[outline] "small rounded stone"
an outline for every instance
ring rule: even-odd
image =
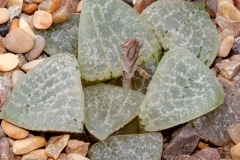
[[[34,3],[32,3],[28,4],[24,3],[22,9],[23,12],[27,14],[32,15],[36,10],[37,12],[38,6],[38,5]]]
[[[218,7],[218,9],[217,16],[221,16],[226,18],[230,20],[240,20],[240,14],[237,8],[233,5],[227,2],[221,2]]]
[[[0,8],[0,14],[1,12],[0,20],[0,24],[2,24],[8,21],[10,17],[10,15],[8,9],[4,8]]]
[[[65,21],[70,18],[69,12],[66,6],[64,6],[60,8],[55,12],[54,12],[52,16],[53,16],[53,22],[56,23],[61,23]]]
[[[9,96],[12,90],[12,86],[11,79],[7,77],[0,76],[0,109],[3,107],[4,103],[6,100],[8,96],[8,94]]]
[[[4,131],[10,138],[17,139],[22,139],[27,137],[29,133],[28,131],[24,129],[14,125],[4,120],[3,121],[2,119],[1,126]]]
[[[39,150],[35,150],[27,154],[22,157],[22,160],[47,160],[48,158],[44,153],[44,149],[37,149]]]
[[[217,57],[223,58],[227,57],[227,56],[229,53],[234,43],[234,36],[230,35],[226,37],[220,44],[219,51]]]
[[[6,53],[5,45],[4,44],[2,40],[0,38],[0,54]]]
[[[18,56],[11,53],[7,53],[5,54],[0,54],[0,71],[4,71],[4,72],[13,70],[13,69],[17,67],[19,63]]]
[[[77,14],[78,13],[80,12],[82,8],[83,0],[81,0],[78,4],[76,10]]]
[[[33,48],[34,42],[32,37],[25,31],[24,30],[19,28],[16,28],[7,34],[7,35],[5,39],[5,44],[6,48],[12,52],[17,53],[25,53],[29,51]]]
[[[17,85],[15,84],[18,84],[25,75],[25,73],[23,71],[19,70],[15,70],[12,75],[12,81],[13,87]]]
[[[53,21],[52,15],[51,14],[47,12],[42,10],[39,10],[35,12],[33,18],[33,26],[37,29],[47,29],[52,25]]]
[[[25,72],[27,72],[43,61],[45,59],[41,59],[39,60],[34,60],[25,64],[22,66],[22,70]]]
[[[13,29],[18,28],[19,28],[19,19],[13,19],[10,24],[10,27],[9,31],[10,33]]]
[[[0,3],[0,7],[5,7],[7,5],[8,1],[9,0],[1,0]]]
[[[231,146],[230,152],[231,158],[234,160],[239,160],[240,158],[240,143],[238,143],[238,144],[233,146],[232,148]]]
[[[26,59],[29,61],[35,60],[38,56],[39,57],[43,50],[45,46],[45,42],[46,44],[44,37],[37,35],[36,35],[33,37],[34,41],[34,45],[32,49],[28,52],[25,55]]]
[[[38,6],[38,10],[43,10],[49,12],[51,14],[58,10],[60,6],[61,2],[61,0],[46,0]]]

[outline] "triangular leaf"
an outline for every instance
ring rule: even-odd
[[[142,15],[151,25],[153,29],[157,35],[162,45],[165,50],[171,49],[179,46],[188,50],[192,53],[208,66],[210,66],[214,60],[218,52],[219,42],[218,37],[218,33],[216,27],[206,13],[203,3],[189,2],[182,0],[158,0],[143,11]]]
[[[43,36],[46,42],[46,44],[44,48],[44,50],[47,54],[52,55],[60,53],[67,52],[73,54],[76,58],[77,56],[78,37],[77,35],[79,28],[79,24],[80,14],[72,14],[68,20],[62,23],[52,25],[49,29],[45,30],[35,30],[36,34]]]
[[[82,132],[84,117],[84,100],[80,77],[78,62],[74,56],[67,53],[55,55],[46,59],[27,73],[24,78],[13,90],[6,102],[2,111],[2,118],[7,121],[16,125],[30,130],[43,131],[53,131],[76,132]]]
[[[138,59],[137,64],[138,65],[152,61],[159,62],[161,55],[161,48],[157,39],[150,28],[147,23],[143,21],[141,16],[136,13],[130,6],[119,0],[84,0],[81,13],[80,23],[78,51],[78,58],[80,66],[82,78],[87,81],[100,81],[118,77],[122,75],[122,65],[120,59],[120,55],[122,51],[121,46],[126,39],[136,37],[143,46],[140,52],[141,57]]]
[[[88,154],[91,159],[92,160],[157,160],[161,159],[162,150],[163,144],[163,139],[162,135],[159,131],[158,133],[147,133],[143,134],[127,135],[112,136],[107,139],[103,142],[99,142],[93,145],[90,149]]]
[[[100,84],[95,86],[89,87],[84,89],[85,101],[85,123],[86,127],[90,133],[98,139],[102,140],[106,139],[109,135],[118,130],[135,118],[139,113],[139,107],[142,101],[144,96],[139,92],[124,88],[105,84]]]
[[[172,49],[166,53],[160,62],[151,82],[150,82],[146,96],[143,101],[140,108],[140,114],[141,124],[145,131],[154,131],[166,129],[188,121],[198,117],[216,108],[222,103],[223,99],[223,92],[221,87],[219,83],[211,70],[192,54],[187,50],[179,48],[180,49]]]

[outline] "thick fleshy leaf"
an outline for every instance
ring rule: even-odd
[[[80,77],[79,66],[75,57],[67,52],[63,54],[57,54],[46,59],[31,70],[25,75],[23,79],[14,89],[4,105],[2,112],[2,118],[7,121],[16,125],[30,130],[43,131],[52,131],[75,132],[82,132],[84,117],[84,100]]]
[[[81,13],[80,23],[78,51],[78,57],[82,78],[87,81],[101,81],[121,76],[123,71],[121,62],[120,57],[121,52],[122,54],[121,44],[123,44],[126,39],[135,37],[143,46],[140,51],[141,57],[138,59],[137,64],[138,65],[152,61],[159,62],[161,55],[161,47],[155,35],[146,22],[128,5],[121,1],[111,0],[84,0]]]
[[[95,137],[100,140],[106,139],[109,135],[118,130],[131,121],[139,114],[139,107],[144,97],[144,95],[139,92],[124,88],[111,85],[104,84],[100,84],[95,86],[89,87],[84,89],[85,107],[85,125],[89,132]]]
[[[189,2],[182,0],[159,0],[152,4],[147,8],[146,8],[142,14],[146,21],[150,23],[153,29],[157,35],[162,45],[165,50],[171,49],[177,47],[181,47],[187,49],[197,57],[208,66],[210,66],[214,60],[218,52],[219,43],[217,30],[215,26],[211,20],[206,13],[205,8],[203,3]]]
[[[112,136],[107,139],[103,142],[99,142],[93,145],[90,149],[88,154],[91,159],[92,160],[157,160],[161,159],[162,150],[163,144],[163,138],[161,133],[160,132],[156,132],[154,133],[136,134],[130,135],[126,135]]]
[[[76,57],[77,57],[78,41],[78,36],[77,36],[79,28],[79,24],[80,14],[72,14],[68,20],[62,23],[52,25],[49,29],[45,30],[36,30],[35,33],[44,37],[46,44],[44,50],[47,54],[52,55],[60,53],[67,52],[72,54]]]
[[[172,49],[166,53],[160,62],[156,72],[155,72],[147,90],[147,94],[142,103],[140,109],[141,110],[139,116],[141,120],[140,122],[145,131],[156,131],[161,130],[175,126],[179,124],[187,122],[200,116],[216,108],[222,103],[223,99],[223,93],[222,88],[211,70],[192,54],[187,50],[179,48],[180,49]]]

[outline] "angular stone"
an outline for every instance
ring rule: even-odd
[[[218,62],[215,66],[217,72],[229,80],[233,78],[238,72],[240,69],[240,56],[238,55],[234,55],[236,56],[232,56],[232,58],[221,60],[223,61]]]
[[[237,54],[239,54],[240,52],[240,37],[238,37],[234,39],[234,43],[232,47],[233,52]]]
[[[15,5],[13,6],[12,6],[8,8],[10,15],[10,20],[11,22],[14,18],[18,18],[16,19],[20,18],[21,13],[22,11],[22,7],[20,6]]]
[[[62,153],[58,156],[57,160],[67,160],[67,154],[66,153]]]
[[[10,147],[8,139],[5,137],[1,139],[0,142],[0,159],[3,160],[10,160]]]
[[[61,0],[45,0],[45,1],[38,5],[38,10],[43,10],[49,12],[51,14],[58,10],[60,6]]]
[[[216,0],[205,0],[206,11],[210,14],[211,17],[216,17],[217,9],[218,11],[218,4]]]
[[[220,159],[220,155],[218,151],[216,150],[218,149],[208,147],[206,148],[205,148],[199,151],[192,155],[192,157],[194,157],[199,160],[216,160]]]
[[[15,85],[19,83],[23,78],[25,75],[25,73],[23,71],[19,70],[15,70],[12,75],[12,83],[14,88],[15,86]]]
[[[233,83],[222,77],[218,77],[218,79],[224,91],[225,99],[224,97],[224,102],[216,109],[197,119],[193,121],[193,125],[203,140],[209,141],[215,145],[219,146],[223,146],[228,144],[231,140],[227,132],[227,128],[231,125],[240,122],[240,112],[239,108],[240,104],[240,93],[237,88],[234,87]]]
[[[205,147],[209,147],[209,144],[205,143],[204,143],[200,141],[197,146],[197,148],[201,150],[202,149],[207,148]]]
[[[228,29],[232,30],[234,34],[234,36],[236,36],[237,37],[240,33],[240,28],[239,30],[240,25],[240,21],[236,21],[227,19],[221,16],[217,16],[215,19],[215,23],[217,23],[221,30]]]
[[[235,123],[237,124],[230,125],[227,130],[228,133],[233,142],[236,144],[240,143],[240,135],[239,137],[240,133],[240,123]]]
[[[225,146],[219,147],[217,149],[220,154],[221,158],[229,160],[230,158],[231,160],[230,152],[230,148],[234,146],[234,145],[232,142],[230,143],[229,144]]]
[[[76,154],[72,153],[67,155],[67,160],[91,160],[79,154]]]
[[[53,157],[54,159],[58,159],[57,158],[60,154],[63,149],[64,149],[67,144],[68,141],[70,137],[70,135],[61,135],[63,136],[59,136],[54,140],[46,146],[45,153],[48,157]]]
[[[11,7],[12,6],[21,6],[21,8],[23,4],[23,0],[8,0],[7,8]]]
[[[22,66],[22,70],[25,72],[28,72],[29,71],[39,64],[44,61],[44,59],[40,59],[38,60],[34,60],[27,63]]]
[[[220,44],[219,51],[217,56],[221,58],[223,58],[227,57],[234,43],[234,36],[230,35],[231,36],[228,36],[224,39],[223,40]]]
[[[239,160],[240,158],[240,143],[237,144],[232,147],[231,146],[230,152],[231,158],[234,160]]]
[[[22,139],[27,137],[29,133],[28,131],[12,124],[4,120],[3,121],[2,119],[1,126],[4,131],[10,138],[17,139]]]
[[[49,158],[45,155],[44,151],[46,150],[42,149],[37,149],[39,150],[35,150],[27,154],[22,157],[22,160],[46,160]]]
[[[12,90],[12,86],[11,79],[8,79],[10,78],[0,76],[0,109],[3,107],[4,103],[6,100],[8,96],[8,94],[9,96]]]
[[[191,156],[187,155],[182,155],[174,157],[174,159],[172,160],[197,160],[197,159]]]
[[[74,140],[69,140],[67,143],[67,145],[65,149],[66,153],[68,154],[72,153],[81,154],[82,156],[86,156],[87,152],[88,152],[88,148],[90,144],[91,143],[86,143],[82,141]]]
[[[158,0],[137,0],[133,7],[134,10],[140,14],[142,13],[142,11],[154,2]]]
[[[7,35],[5,41],[5,45],[7,49],[15,53],[23,53],[27,52],[33,48],[34,42],[32,37],[25,31],[19,28],[15,28],[8,34]]]
[[[16,140],[13,145],[13,153],[16,155],[23,155],[28,153],[34,150],[38,149],[42,147],[46,144],[46,141],[44,137],[36,136],[32,136],[34,137],[30,137],[20,140]]]
[[[227,2],[222,2],[218,5],[218,9],[217,16],[221,16],[230,20],[234,20],[236,21],[240,20],[240,14],[238,9],[231,4]]]
[[[163,158],[167,160],[171,160],[172,159],[176,156],[185,155],[189,155],[196,149],[198,142],[200,138],[198,134],[193,128],[189,127],[185,126],[187,127],[184,127],[175,135],[166,148],[163,153]]]
[[[33,37],[34,41],[34,45],[32,49],[28,52],[25,55],[26,59],[29,61],[35,60],[38,56],[39,57],[43,50],[45,46],[45,42],[46,44],[44,37],[37,35]]]

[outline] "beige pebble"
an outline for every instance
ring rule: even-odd
[[[28,18],[29,16],[25,14],[21,14],[19,21],[19,27],[24,30],[28,33],[33,37],[35,35],[32,29],[31,28],[29,23],[28,22]]]
[[[1,38],[0,41],[0,54],[6,53],[5,45],[4,44]]]
[[[4,71],[4,72],[13,70],[13,69],[17,67],[19,63],[18,56],[11,53],[7,53],[5,54],[0,54],[0,71]]]
[[[233,0],[217,0],[217,2],[218,6],[221,2],[227,2],[233,5],[234,5],[234,4]]]
[[[218,16],[222,16],[228,19],[233,20],[240,20],[240,13],[237,8],[233,5],[227,2],[221,2],[218,7],[217,17]]]
[[[18,28],[19,28],[19,19],[13,19],[10,24],[10,27],[9,31],[10,33],[13,29]]]
[[[0,0],[0,7],[3,8],[7,5],[8,1],[9,0]]]
[[[2,24],[8,21],[10,17],[10,15],[8,9],[4,8],[0,8],[0,15],[1,13],[0,20],[0,24]]]
[[[7,7],[8,8],[12,6],[21,6],[21,8],[23,4],[23,0],[8,0]]]
[[[44,153],[44,149],[39,149],[34,151],[33,151],[27,154],[22,157],[22,160],[47,160],[48,158]]]
[[[231,36],[227,36],[220,44],[219,51],[217,57],[223,58],[227,57],[233,45],[234,41],[234,36],[230,35]]]
[[[51,26],[53,22],[52,15],[49,13],[45,11],[39,10],[35,12],[33,18],[33,26],[37,29],[47,29]]]
[[[24,139],[18,140],[15,141],[13,145],[13,153],[16,155],[23,155],[28,153],[34,150],[38,149],[42,147],[46,144],[46,141],[44,137],[38,136],[32,136],[34,137],[29,137]]]
[[[28,131],[24,129],[14,125],[4,120],[2,120],[1,125],[1,126],[4,131],[10,138],[15,139],[22,139],[27,137],[29,133]]]
[[[45,59],[40,59],[38,60],[34,60],[25,64],[22,66],[22,70],[25,72],[27,72],[36,66],[44,60]]]
[[[25,75],[25,73],[23,71],[19,70],[15,70],[12,75],[12,83],[14,88],[21,80],[22,80]]]
[[[88,146],[89,148],[90,143],[86,143],[82,141],[74,140],[69,140],[65,149],[66,153],[68,154],[72,153],[81,154],[82,156],[86,156],[88,151]]]
[[[79,154],[76,154],[72,153],[67,155],[67,160],[91,160]]]
[[[55,12],[54,12],[52,16],[53,16],[53,22],[56,23],[61,23],[67,20],[68,18],[69,20],[70,14],[69,16],[69,11],[68,11],[66,6],[64,6],[60,8]]]
[[[81,0],[78,4],[76,10],[77,14],[78,13],[80,12],[82,8],[83,0]]]
[[[228,134],[234,143],[236,144],[240,143],[240,135],[239,137],[240,131],[240,123],[235,123],[237,124],[230,125],[227,130]]]
[[[32,49],[30,51],[25,54],[26,59],[29,61],[35,60],[38,56],[39,57],[43,50],[45,46],[45,42],[46,44],[44,37],[38,35],[34,35],[36,36],[33,36],[34,41],[34,45]]]
[[[219,41],[221,42],[227,37],[231,35],[232,36],[234,36],[234,32],[232,30],[228,29],[224,29],[223,31],[219,32]]]
[[[33,39],[30,34],[25,31],[24,30],[19,28],[16,28],[7,34],[7,35],[5,39],[5,47],[9,50],[14,53],[25,53],[29,51],[33,48],[34,43]]]
[[[232,148],[231,146],[230,153],[232,160],[239,160],[240,158],[240,143],[238,143],[238,144],[233,146]]]
[[[58,10],[60,6],[61,0],[46,0],[38,6],[39,11],[40,10],[43,10],[48,12],[52,14],[53,13]]]
[[[38,10],[38,5],[34,3],[32,3],[28,4],[24,3],[22,9],[23,12],[27,14],[31,15],[36,11]]]
[[[66,160],[67,158],[67,154],[66,153],[62,153],[58,156],[57,160]]]
[[[8,142],[9,140],[10,147],[12,147],[15,141],[14,139],[8,137]]]
[[[65,135],[54,137],[54,141],[53,139],[50,143],[48,143],[45,150],[45,154],[49,157],[53,157],[54,159],[58,159],[57,158],[60,154],[63,149],[64,149],[67,144],[68,141],[70,137],[71,136],[67,134]]]
[[[217,16],[215,19],[215,23],[218,25],[221,30],[223,30],[228,29],[233,31],[235,37],[238,37],[240,33],[240,28],[239,30],[240,22],[240,21],[236,21],[230,20],[221,16]]]
[[[43,0],[31,0],[32,3],[40,4],[41,3],[45,1]]]
[[[72,13],[76,13],[76,9],[79,2],[79,0],[61,0],[61,1],[60,7],[66,6],[67,7],[69,12]]]

